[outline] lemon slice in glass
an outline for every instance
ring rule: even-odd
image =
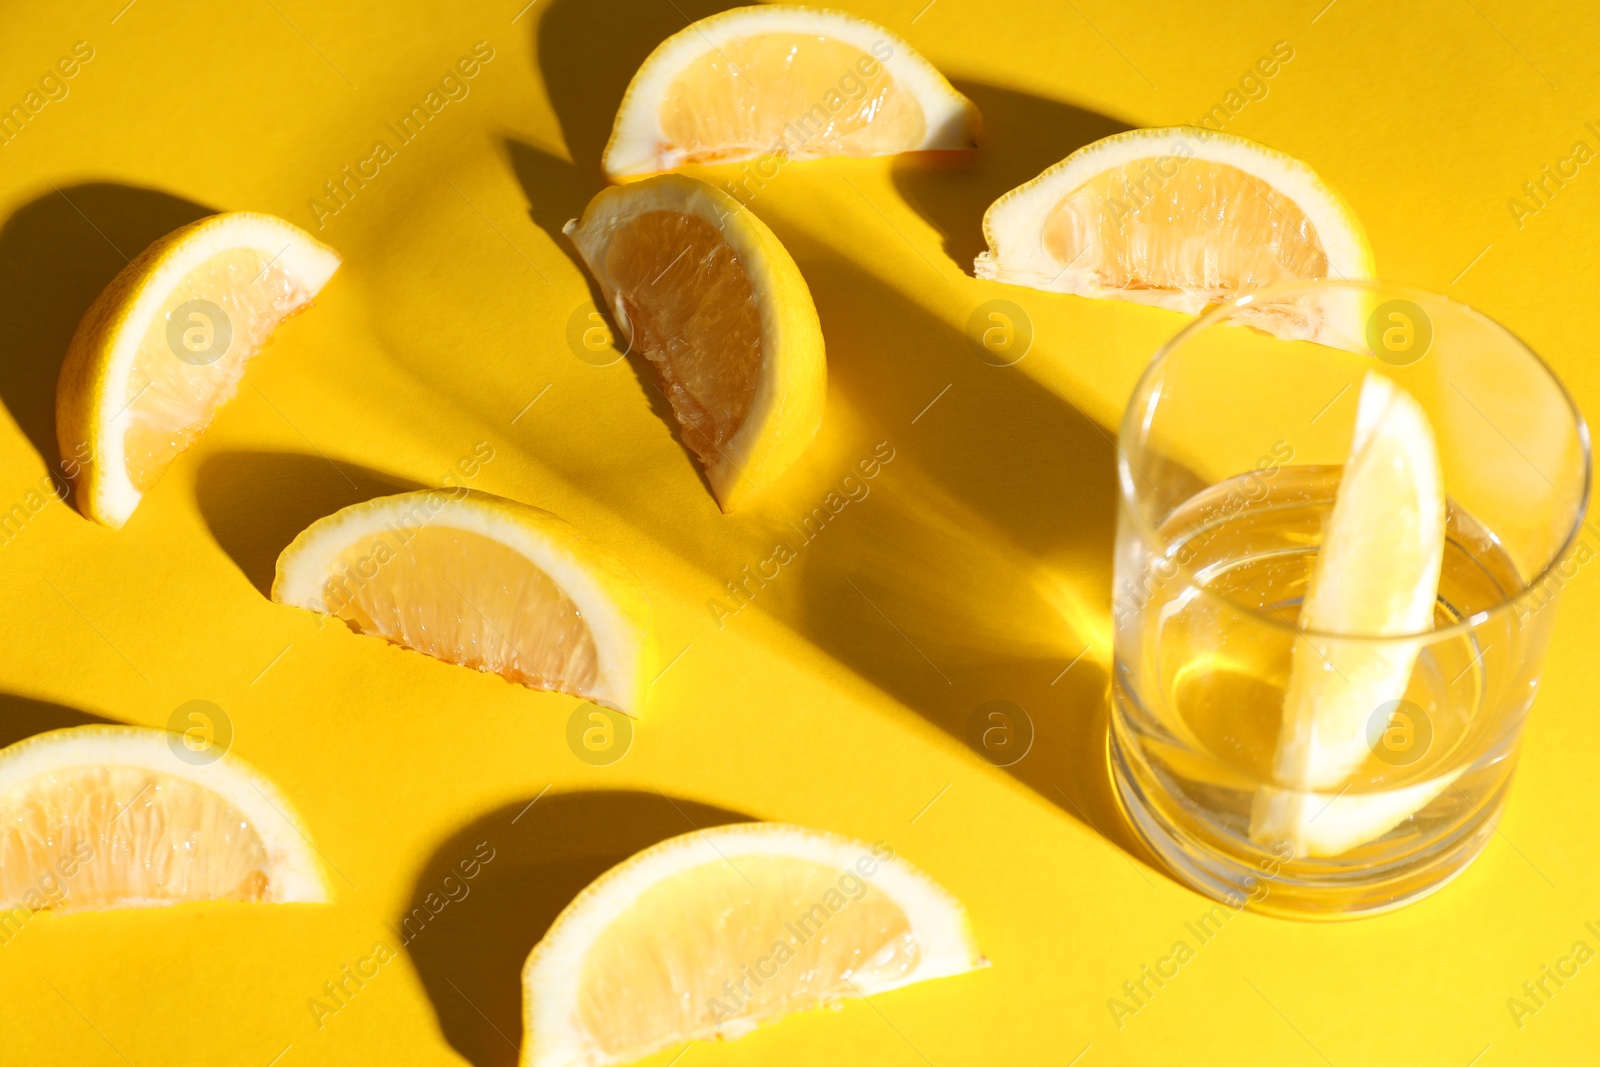
[[[1371,749],[1367,725],[1379,708],[1404,696],[1422,641],[1402,639],[1431,629],[1445,546],[1446,507],[1440,461],[1431,425],[1420,403],[1388,379],[1369,371],[1363,381],[1351,451],[1323,535],[1298,623],[1305,632],[1295,640],[1273,775],[1288,787],[1259,789],[1253,808],[1251,834],[1256,840],[1285,840],[1301,855],[1336,855],[1387,832],[1442,791],[1454,776],[1387,793],[1343,792],[1340,787],[1364,764]]]

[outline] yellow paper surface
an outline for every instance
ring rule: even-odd
[[[0,741],[96,718],[161,727],[186,700],[212,700],[232,719],[235,749],[295,799],[332,871],[331,907],[200,906],[35,919],[0,949],[0,1059],[17,1064],[511,1063],[520,1038],[518,966],[558,910],[601,870],[654,840],[735,817],[783,820],[888,843],[967,903],[989,970],[790,1019],[730,1044],[692,1047],[685,1064],[1567,1063],[1591,1056],[1600,964],[1561,962],[1600,920],[1592,693],[1600,584],[1586,569],[1572,577],[1503,831],[1458,883],[1412,908],[1361,923],[1317,927],[1238,914],[1204,944],[1188,929],[1211,905],[1149,866],[1115,813],[1104,768],[1115,422],[1145,358],[1184,321],[1171,313],[981,283],[968,276],[986,204],[1085,142],[1129,126],[1191,122],[1222,106],[1228,129],[1305,159],[1350,201],[1369,231],[1383,276],[1448,292],[1503,320],[1546,356],[1589,410],[1600,408],[1592,317],[1600,179],[1591,161],[1529,212],[1506,203],[1583,143],[1600,153],[1596,15],[1583,5],[1228,4],[880,0],[840,3],[906,37],[983,108],[987,141],[972,162],[834,161],[789,165],[750,202],[796,257],[814,293],[828,344],[830,389],[824,429],[802,463],[747,514],[724,518],[631,363],[586,364],[567,340],[592,294],[558,228],[599,188],[598,157],[627,78],[656,42],[714,8],[691,0],[549,0],[446,4],[100,1],[15,6],[0,37],[0,103],[22,102],[81,40],[92,53],[0,152],[0,510],[23,503],[27,519],[0,544]],[[483,441],[494,451],[467,484],[552,509],[632,562],[656,605],[662,673],[626,758],[592,767],[566,745],[572,697],[534,693],[362,638],[264,597],[276,553],[312,518],[395,487],[438,483]],[[346,259],[314,309],[284,325],[204,439],[176,463],[121,532],[97,528],[60,503],[27,504],[52,468],[54,374],[79,315],[128,256],[197,213],[266,210],[310,229]],[[1036,339],[1016,367],[989,367],[968,347],[968,318],[994,298],[1023,307]],[[966,746],[970,718],[993,699],[1024,707],[1037,735],[1026,758],[999,770]],[[485,841],[495,858],[403,948],[394,925]],[[481,41],[493,55],[407,144],[390,131]],[[709,607],[782,541],[798,556],[734,615]],[[1107,1006],[1182,941],[1194,956],[1120,1020]],[[335,211],[324,186],[369,161],[380,139],[395,153]],[[381,942],[397,949],[366,984],[326,993]],[[1270,79],[1240,84],[1280,41],[1294,54]],[[842,500],[818,535],[802,544],[802,518]],[[844,481],[880,448],[893,456],[870,481]],[[1557,986],[1541,967],[1578,968]]]

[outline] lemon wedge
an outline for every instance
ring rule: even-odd
[[[1363,229],[1348,205],[1303,162],[1246,139],[1193,126],[1132,130],[1091,143],[995,201],[983,217],[988,250],[977,257],[974,270],[980,278],[1088,297],[1121,299],[1189,313],[1277,284],[1306,279],[1372,277],[1374,260]],[[1314,298],[1242,308],[1236,319],[1288,339],[1313,339],[1359,349],[1359,309],[1328,307]]]
[[[248,361],[259,351],[281,320],[307,306],[341,264],[338,254],[295,226],[268,215],[238,211],[205,218],[159,239],[119,272],[86,313],[71,342],[61,370],[57,392],[57,437],[65,467],[75,471],[75,499],[83,515],[112,528],[123,526],[145,493],[209,425],[219,407],[234,394]]]
[[[623,337],[648,360],[681,428],[683,440],[700,460],[722,510],[729,513],[788,469],[801,455],[820,427],[826,392],[826,365],[821,330],[810,292],[795,263],[769,228],[730,196],[704,182],[678,175],[664,175],[601,191],[565,229],[599,285]]]
[[[496,674],[531,688],[565,692],[634,715],[643,707],[653,661],[649,603],[638,579],[620,559],[587,540],[563,520],[543,510],[475,490],[456,488],[401,493],[349,506],[308,526],[279,556],[272,600],[340,618],[354,629],[445,661]]]
[[[293,807],[265,777],[238,758],[158,729],[89,725],[40,734],[0,751],[0,910],[13,917],[19,910],[64,912],[222,900],[267,903],[327,901],[329,894],[321,867]]]
[[[694,22],[659,45],[636,72],[624,96],[602,161],[606,175],[617,178],[660,172],[685,164],[747,160],[770,154],[792,161],[832,156],[864,157],[920,150],[973,148],[981,122],[976,107],[908,44],[876,24],[839,12],[783,5],[760,5],[733,9]]]
[[[1422,642],[1402,639],[1432,628],[1446,538],[1446,507],[1440,461],[1432,429],[1422,405],[1388,379],[1368,371],[1362,385],[1351,451],[1327,522],[1300,615],[1301,635],[1295,640],[1274,767],[1274,778],[1289,788],[1259,790],[1252,814],[1252,838],[1287,841],[1299,855],[1334,855],[1385,833],[1444,789],[1454,776],[1387,793],[1334,793],[1363,765],[1372,749],[1367,725],[1381,706],[1404,697]]]
[[[764,1022],[807,1008],[984,967],[960,901],[880,844],[872,845],[799,827],[759,823],[726,825],[673,838],[632,856],[586,887],[558,917],[529,956],[523,971],[525,1032],[521,1061],[524,1067],[591,1067],[628,1062],[683,1041],[740,1037]]]
[[[1323,858],[1339,856],[1356,847],[1378,839],[1430,803],[1460,776],[1460,769],[1423,782],[1372,793],[1317,792],[1260,787],[1252,805],[1252,836],[1259,841],[1290,844],[1296,858]]]

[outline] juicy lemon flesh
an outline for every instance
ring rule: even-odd
[[[830,38],[796,33],[769,33],[735,39],[696,58],[681,70],[668,88],[659,109],[665,152],[686,162],[713,162],[748,159],[780,149],[789,160],[831,156],[863,157],[912,149],[923,141],[926,125],[921,105],[911,93],[903,89],[874,57],[852,46]]]
[[[1386,380],[1368,371],[1359,401],[1364,422],[1370,409],[1372,424],[1364,441],[1359,427],[1302,605],[1299,626],[1316,633],[1295,641],[1276,766],[1279,778],[1290,787],[1320,789],[1339,785],[1369,756],[1365,726],[1379,706],[1404,695],[1421,645],[1412,641],[1379,642],[1324,636],[1330,634],[1402,636],[1425,629],[1435,616],[1446,531],[1446,509],[1436,445],[1426,414],[1414,399]]]
[[[1359,476],[1351,476],[1344,512],[1330,517],[1324,548],[1299,620],[1303,628],[1331,633],[1382,635],[1404,633],[1417,628],[1414,609],[1419,583],[1437,586],[1443,526],[1441,498],[1419,499],[1419,481],[1437,485],[1438,473],[1431,442],[1419,443],[1379,433],[1373,437],[1360,465]],[[1419,476],[1419,462],[1431,468]],[[1424,537],[1422,531],[1434,531],[1436,536]]]
[[[124,414],[124,455],[128,478],[141,493],[149,489],[173,461],[209,426],[217,408],[234,394],[248,360],[257,353],[280,321],[309,302],[312,294],[266,252],[241,248],[224,251],[193,268],[173,289],[145,330],[126,387],[130,401]],[[201,299],[221,310],[225,324],[208,308],[185,304]],[[169,323],[180,310],[174,345]]]
[[[669,211],[649,211],[630,219],[612,236],[604,265],[631,326],[632,347],[648,359],[679,423],[685,444],[708,466],[722,462],[721,451],[739,430],[749,411],[762,366],[763,345],[759,307],[744,265],[713,224],[699,216]]]
[[[904,911],[868,881],[814,861],[774,856],[741,856],[684,870],[651,886],[611,923],[591,947],[581,973],[578,1009],[584,1028],[612,1063],[691,1038],[709,1038],[722,1026],[735,1034],[769,1018],[898,983],[915,969],[921,956]]]
[[[1089,275],[1098,287],[1111,290],[1149,290],[1204,294],[1215,302],[1276,283],[1328,276],[1328,259],[1313,224],[1294,202],[1259,179],[1229,164],[1167,157],[1138,160],[1110,169],[1071,192],[1052,209],[1041,232],[1046,252],[1064,268]]]
[[[40,776],[0,807],[0,903],[65,912],[108,908],[129,904],[163,904],[202,900],[264,901],[269,895],[268,857],[261,838],[241,813],[213,792],[191,782],[162,773],[130,766],[100,766],[63,769]]]
[[[495,674],[528,687],[587,696],[601,680],[595,639],[576,605],[546,573],[515,550],[484,534],[438,526],[391,528],[351,544],[337,557],[322,595],[330,611],[357,630],[446,661]]]

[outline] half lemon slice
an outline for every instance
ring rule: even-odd
[[[547,511],[478,491],[461,488],[407,492],[349,506],[308,526],[279,556],[272,600],[338,617],[356,630],[445,661],[500,675],[530,688],[562,691],[635,715],[641,710],[651,678],[650,606],[639,580],[620,559],[582,537],[571,525]]]
[[[667,840],[630,858],[593,882],[561,913],[529,957],[523,971],[525,1028],[521,1061],[524,1067],[591,1067],[628,1062],[683,1041],[742,1036],[764,1022],[807,1008],[984,967],[961,903],[882,844],[872,845],[798,827],[759,823],[721,826]]]
[[[699,458],[723,512],[730,512],[789,468],[809,445],[821,424],[826,391],[826,368],[822,333],[810,292],[793,260],[769,228],[733,198],[704,182],[678,175],[664,175],[597,193],[581,217],[564,227],[598,283],[624,338],[649,361],[680,425],[684,442]]]
[[[615,178],[661,172],[684,164],[738,161],[770,154],[789,160],[837,156],[863,157],[921,150],[973,148],[981,122],[976,107],[908,44],[876,24],[839,12],[782,5],[758,5],[725,11],[689,25],[659,45],[636,72],[624,96],[602,161],[606,175]]]
[[[329,895],[321,867],[293,807],[266,778],[237,757],[162,730],[96,725],[55,730],[0,750],[0,909],[62,912],[220,900],[271,903],[327,901]]]
[[[1194,126],[1133,130],[1091,143],[994,202],[983,217],[988,249],[976,258],[977,277],[1087,297],[1120,299],[1191,313],[1275,284],[1307,279],[1372,277],[1373,259],[1363,229],[1347,204],[1304,163],[1247,139]],[[1356,349],[1360,345],[1359,308],[1328,308],[1312,297],[1295,302],[1253,305],[1235,318],[1288,339],[1322,340]]]
[[[113,528],[123,526],[145,493],[210,424],[219,406],[234,395],[248,361],[260,350],[281,320],[307,306],[341,264],[338,254],[295,226],[266,214],[238,212],[210,216],[157,240],[117,275],[86,313],[68,348],[57,389],[57,435],[63,461],[74,470],[77,507],[89,518]]]
[[[1368,371],[1362,385],[1351,451],[1325,529],[1300,613],[1299,628],[1307,632],[1296,639],[1274,764],[1274,778],[1290,788],[1258,790],[1252,816],[1252,838],[1290,842],[1298,855],[1332,856],[1387,832],[1443,790],[1454,776],[1380,794],[1340,790],[1370,754],[1369,723],[1382,707],[1404,697],[1422,641],[1396,639],[1424,633],[1432,627],[1446,539],[1446,503],[1439,457],[1432,428],[1421,404],[1387,378]]]

